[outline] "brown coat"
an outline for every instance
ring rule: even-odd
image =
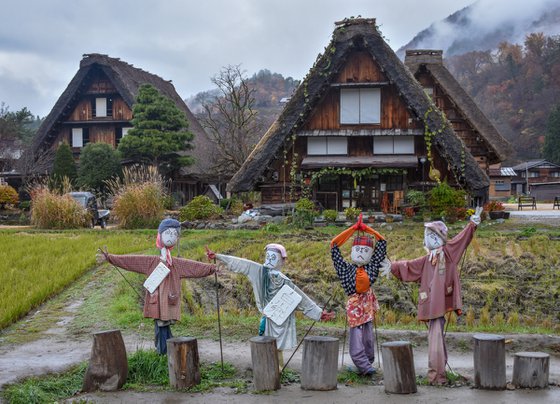
[[[457,267],[462,256],[473,237],[476,227],[475,223],[470,222],[457,236],[447,242],[443,249],[446,265],[442,274],[438,269],[438,264],[433,265],[428,255],[412,260],[392,262],[391,271],[398,279],[407,282],[419,282],[418,320],[429,320],[444,316],[447,311],[462,310],[461,286]]]
[[[144,317],[165,320],[179,320],[181,312],[181,278],[197,278],[207,276],[215,272],[215,265],[181,258],[173,258],[169,274],[152,294],[146,290],[144,308],[143,313]],[[108,254],[108,261],[112,264],[123,269],[130,271],[144,274],[149,276],[155,268],[160,262],[159,256],[132,255],[120,255]]]

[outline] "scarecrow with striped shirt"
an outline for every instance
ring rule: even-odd
[[[386,242],[382,235],[362,222],[361,213],[358,222],[335,237],[331,242],[331,250],[332,260],[339,279],[348,299],[346,305],[347,318],[350,328],[349,347],[350,355],[359,373],[365,375],[371,375],[376,372],[372,365],[375,358],[375,339],[372,322],[379,308],[377,299],[371,288],[378,276],[380,268],[384,264],[386,257]],[[356,231],[369,234],[354,237],[351,253],[351,262],[346,262],[343,258],[339,249]],[[370,234],[374,236],[376,241],[372,238]]]

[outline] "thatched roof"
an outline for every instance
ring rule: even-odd
[[[361,50],[368,52],[378,64],[390,82],[395,86],[413,114],[420,119],[425,120],[430,133],[438,133],[431,142],[437,151],[448,163],[459,182],[475,195],[485,195],[489,186],[489,179],[453,131],[450,124],[445,120],[410,72],[383,39],[377,29],[374,19],[363,19],[347,19],[336,24],[332,39],[325,51],[318,59],[285,107],[282,113],[265,134],[238,172],[234,176],[228,185],[228,191],[239,192],[251,190],[270,162],[279,151],[284,141],[302,125],[329,89],[352,51]]]
[[[118,59],[101,54],[84,54],[79,69],[38,130],[34,145],[35,149],[45,148],[51,144],[55,137],[60,124],[71,114],[82,94],[86,91],[85,82],[89,75],[98,69],[106,75],[115,87],[117,91],[131,109],[135,101],[140,86],[144,84],[150,84],[159,90],[161,94],[173,100],[178,108],[184,112],[189,123],[189,130],[195,135],[192,144],[194,148],[189,154],[195,158],[195,164],[184,169],[182,173],[186,175],[207,175],[209,171],[208,161],[205,157],[212,146],[205,131],[179,95],[170,81],[165,80],[160,77]]]
[[[442,50],[406,50],[405,64],[414,75],[421,69],[425,69],[441,87],[450,98],[463,116],[470,124],[486,141],[496,156],[490,156],[489,161],[492,164],[504,161],[512,151],[511,146],[508,141],[504,139],[455,78],[443,64],[442,54]]]

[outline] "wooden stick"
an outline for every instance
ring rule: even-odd
[[[222,344],[221,323],[220,310],[219,297],[218,282],[217,273],[216,270],[214,274],[215,276],[216,300],[217,304],[217,306],[218,326],[219,334],[220,350],[221,362],[221,366],[222,374],[224,371],[223,350]],[[216,258],[214,258],[214,264],[216,264]]]

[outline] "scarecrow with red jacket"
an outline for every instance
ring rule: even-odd
[[[428,254],[412,260],[395,261],[382,272],[387,276],[391,273],[401,281],[419,283],[418,312],[418,319],[427,322],[429,326],[428,341],[429,348],[428,379],[431,384],[444,384],[447,380],[445,369],[447,361],[447,354],[444,337],[445,313],[454,311],[460,316],[462,312],[461,285],[459,277],[458,266],[461,258],[473,238],[475,231],[481,220],[480,215],[482,208],[478,207],[465,228],[452,239],[448,241],[448,229],[444,222],[438,221],[425,223],[424,245]]]
[[[180,319],[181,311],[181,282],[183,278],[196,278],[203,277],[213,274],[217,267],[213,264],[208,264],[182,258],[171,257],[171,251],[178,242],[181,224],[176,219],[163,219],[159,226],[156,242],[157,247],[160,251],[160,256],[134,255],[120,255],[110,254],[106,251],[99,251],[97,255],[98,264],[107,261],[117,267],[149,276],[164,265],[169,271],[152,292],[146,289],[143,313],[145,318],[153,318],[155,326],[155,345],[159,354],[167,354],[166,340],[172,337],[170,326]],[[164,273],[168,270],[163,269]]]
[[[378,276],[380,270],[386,258],[386,242],[382,235],[362,222],[362,215],[360,214],[358,222],[332,239],[331,244],[331,253],[333,264],[345,293],[348,297],[346,308],[348,322],[350,329],[349,347],[350,355],[359,373],[365,375],[371,375],[376,372],[372,365],[375,358],[375,339],[372,323],[379,308],[377,299],[371,288]],[[368,234],[354,237],[351,253],[351,263],[344,261],[339,248],[357,231]],[[369,234],[374,236],[376,241],[372,238]]]

